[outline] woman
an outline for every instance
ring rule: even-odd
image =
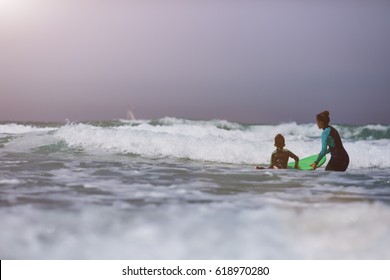
[[[330,160],[325,169],[325,170],[330,171],[346,171],[349,164],[349,158],[348,154],[344,148],[339,134],[336,129],[329,125],[330,120],[328,111],[324,111],[316,116],[318,128],[323,130],[321,138],[322,138],[322,148],[320,153],[317,159],[311,166],[316,170],[318,163],[326,154],[330,152],[331,156]]]

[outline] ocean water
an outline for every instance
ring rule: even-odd
[[[350,126],[336,124],[352,162],[346,173],[326,172],[323,166],[315,171],[283,170],[255,170],[255,165],[268,165],[273,148],[273,138],[279,132],[286,137],[286,147],[302,158],[319,152],[321,131],[314,124],[244,125],[221,120],[198,121],[170,118],[156,120],[122,120],[82,123],[0,123],[0,259],[390,259],[390,126],[380,125]]]

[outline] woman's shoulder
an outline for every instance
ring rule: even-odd
[[[332,126],[326,126],[328,127],[324,128],[322,134],[325,135],[325,134],[329,135],[331,130],[334,129]]]

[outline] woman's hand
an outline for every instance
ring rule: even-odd
[[[317,167],[317,163],[315,161],[314,163],[310,165],[313,169],[314,171]]]

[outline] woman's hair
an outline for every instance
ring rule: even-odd
[[[276,134],[275,140],[275,144],[273,144],[277,147],[283,148],[285,145],[285,137],[284,139],[283,135],[279,134],[277,136]]]
[[[328,125],[330,121],[329,112],[330,111],[324,111],[316,115],[317,120],[322,122],[326,125]]]

